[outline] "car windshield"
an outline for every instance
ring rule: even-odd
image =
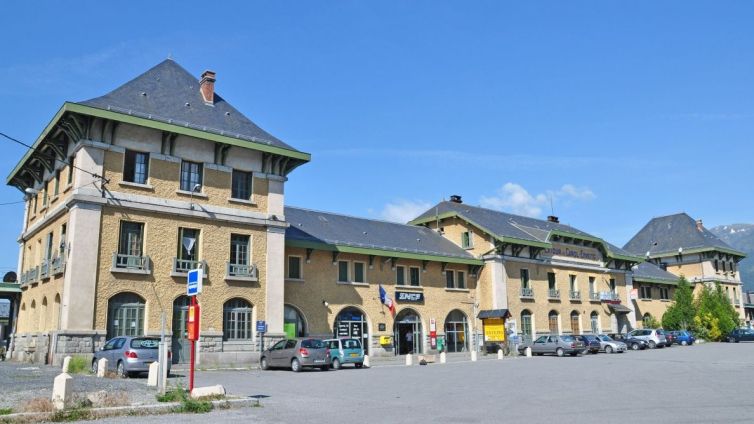
[[[137,338],[131,340],[130,345],[131,349],[157,349],[159,346],[159,339],[145,338]]]
[[[606,335],[602,335],[598,336],[601,341],[609,342],[614,340],[613,339]]]
[[[304,348],[322,349],[326,347],[325,342],[321,340],[315,339],[308,339],[302,341],[301,346]]]
[[[572,336],[561,336],[561,340],[565,342],[571,342],[575,341],[574,337]]]

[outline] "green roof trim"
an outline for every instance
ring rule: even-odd
[[[633,276],[633,281],[639,282],[642,283],[650,283],[668,285],[677,286],[678,282],[677,280],[673,281],[667,280],[648,277],[641,277]]]
[[[711,251],[716,251],[744,258],[748,255],[742,252],[722,247],[713,247],[706,247],[686,249],[683,250],[682,254],[693,254],[706,252]],[[678,255],[678,251],[668,251],[664,252],[651,253],[648,258],[659,258]]]
[[[136,116],[69,102],[65,102],[34,143],[32,147],[37,148],[66,112],[76,113],[140,126],[208,140],[235,146],[279,155],[307,162],[311,160],[311,154],[246,140],[173,124],[149,119]],[[29,149],[7,178],[6,182],[9,183],[34,152]]]
[[[15,283],[0,283],[0,292],[5,293],[20,293],[22,292],[21,287],[19,284]]]
[[[469,258],[462,258],[428,254],[405,252],[381,249],[373,248],[356,247],[352,246],[332,244],[321,242],[313,242],[307,241],[286,239],[285,245],[289,247],[308,248],[319,250],[334,251],[338,252],[360,254],[409,259],[434,261],[435,262],[443,262],[473,265],[484,265],[483,261],[479,259]]]

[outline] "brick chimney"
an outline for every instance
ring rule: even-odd
[[[461,204],[462,202],[462,197],[459,195],[451,195],[450,198],[450,202]]]
[[[216,73],[210,70],[206,70],[206,71],[202,73],[200,83],[200,91],[202,95],[204,102],[208,104],[214,104],[214,84],[216,80]]]
[[[549,215],[551,216],[547,216],[547,221],[550,222],[555,223],[559,223],[559,218],[557,216]]]
[[[703,223],[701,219],[697,219],[699,220],[696,220],[696,227],[699,232],[703,231]]]

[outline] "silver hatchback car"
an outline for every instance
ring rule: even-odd
[[[666,338],[664,334],[656,329],[639,329],[631,331],[629,334],[628,332],[628,337],[632,337],[638,339],[646,341],[650,349],[653,349],[657,347],[665,347],[668,343]]]
[[[108,370],[115,370],[119,376],[124,377],[134,376],[139,373],[148,372],[150,364],[158,360],[160,338],[137,336],[124,336],[113,338],[107,341],[101,349],[94,353],[91,368],[93,373],[97,373],[98,361],[103,358],[108,359]],[[168,374],[170,371],[171,361],[167,360]],[[170,359],[171,354],[168,350],[168,358]]]
[[[288,339],[279,341],[269,348],[262,352],[260,359],[260,367],[264,370],[274,367],[280,367],[291,368],[292,371],[299,372],[305,367],[319,368],[324,371],[329,370],[331,361],[330,358],[330,351],[326,344],[323,340],[315,339],[304,339],[300,340]]]
[[[601,334],[596,337],[600,343],[600,350],[606,353],[612,353],[616,352],[621,353],[626,352],[628,348],[626,344],[621,341],[617,341],[608,336],[604,334]]]

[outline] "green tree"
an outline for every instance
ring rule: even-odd
[[[713,288],[708,285],[704,285],[701,290],[695,304],[697,312],[694,322],[694,331],[701,337],[706,334],[709,340],[718,341],[723,339],[730,332],[738,326],[739,322],[739,318],[727,295],[718,282]]]
[[[694,326],[694,318],[696,314],[693,298],[693,291],[687,280],[683,276],[679,279],[674,296],[674,302],[662,316],[662,327],[669,330],[687,330]]]

